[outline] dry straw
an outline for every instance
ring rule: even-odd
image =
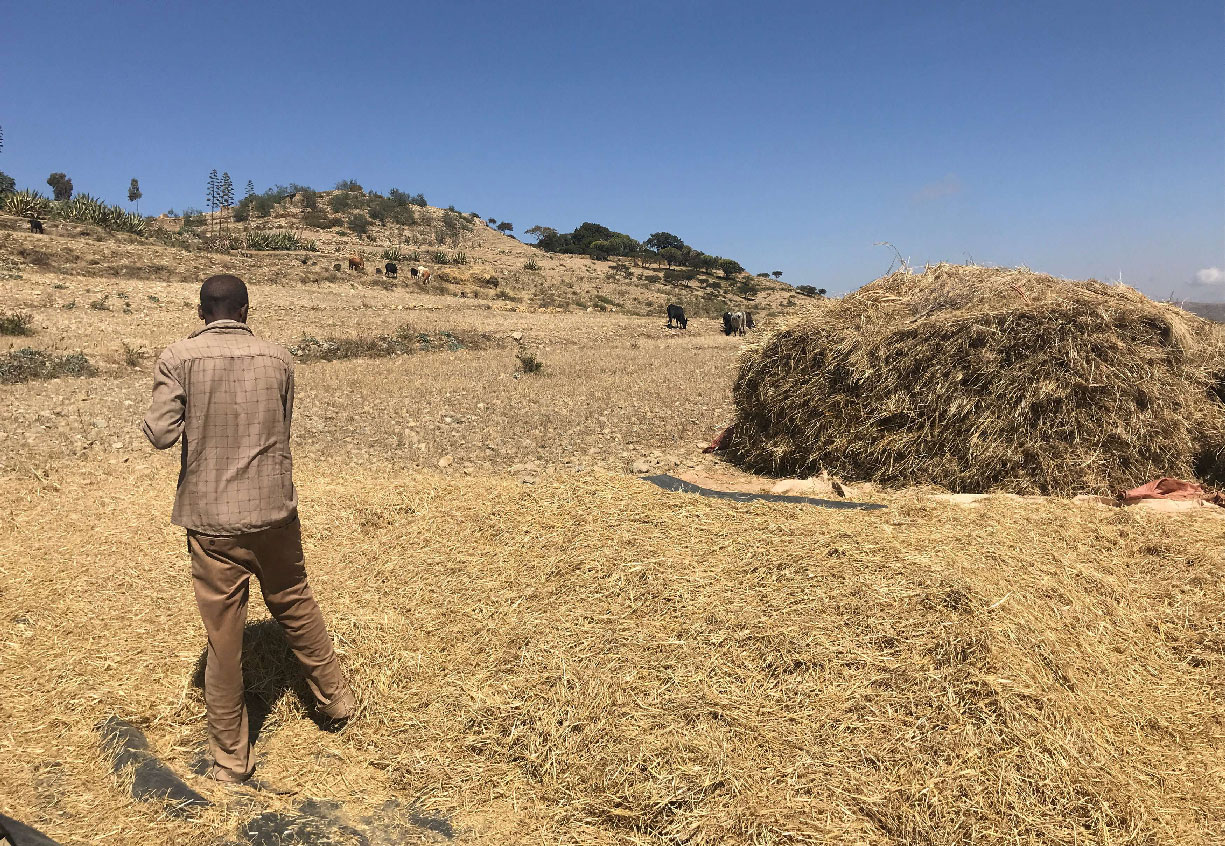
[[[269,711],[257,743],[262,778],[341,805],[352,820],[372,816],[391,798],[452,822],[464,843],[675,844],[1179,844],[1220,843],[1225,830],[1222,662],[1220,521],[996,499],[972,511],[894,495],[887,511],[850,513],[772,504],[743,505],[663,493],[632,479],[599,474],[544,477],[531,487],[510,480],[392,474],[303,462],[299,472],[311,577],[361,704],[359,717],[339,735],[322,734],[302,713],[296,672],[272,626],[255,623],[247,647],[249,696]],[[98,750],[97,722],[114,713],[141,725],[159,757],[184,773],[203,742],[203,704],[192,679],[205,641],[191,594],[182,534],[165,524],[176,462],[63,465],[50,475],[0,478],[0,672],[0,808],[67,843],[144,846],[240,843],[245,819],[296,799],[236,796],[192,781],[221,805],[187,821],[127,798]]]
[[[898,485],[933,484],[964,492],[993,490],[1048,494],[1103,493],[1166,475],[1214,480],[1221,472],[1225,435],[1225,365],[1220,328],[1171,305],[1156,303],[1127,286],[1060,279],[1026,270],[940,264],[915,273],[900,270],[846,297],[817,303],[810,311],[744,352],[733,391],[738,415],[730,447],[741,462],[761,471],[800,475],[825,469],[845,477]]]

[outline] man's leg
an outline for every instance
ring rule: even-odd
[[[241,538],[221,538],[199,535],[188,532],[195,596],[208,638],[204,689],[209,735],[209,747],[222,779],[238,781],[248,779],[254,768],[249,746],[248,716],[245,704],[241,659],[244,626],[246,618],[251,571],[247,563],[254,558],[240,543]]]
[[[355,708],[355,700],[342,675],[324,619],[307,579],[301,542],[300,522],[296,519],[285,526],[267,530],[249,536],[252,549],[258,560],[258,575],[266,604],[285,632],[287,641],[303,668],[309,686],[318,703],[320,711],[328,718],[337,720],[350,718]]]

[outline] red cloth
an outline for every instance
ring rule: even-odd
[[[1188,500],[1201,500],[1225,507],[1225,497],[1219,492],[1205,490],[1201,484],[1168,477],[1163,477],[1132,489],[1120,492],[1117,497],[1123,505],[1129,505],[1147,499]]]
[[[729,425],[717,433],[711,443],[703,451],[703,453],[712,453],[724,448],[729,440],[733,426]]]

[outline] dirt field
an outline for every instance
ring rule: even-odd
[[[1225,840],[1225,522],[1198,513],[1175,517],[1050,501],[993,500],[965,510],[908,491],[880,492],[886,511],[846,512],[791,505],[727,503],[661,492],[631,477],[648,469],[733,473],[699,451],[730,416],[728,389],[739,339],[724,337],[712,318],[692,319],[687,333],[665,330],[662,314],[549,310],[456,285],[445,293],[313,270],[294,256],[221,257],[57,230],[42,239],[0,230],[0,311],[32,314],[33,336],[0,338],[0,353],[25,346],[88,355],[99,375],[0,385],[0,721],[0,810],[66,843],[211,844],[250,842],[252,828],[323,806],[320,833],[281,836],[284,843],[435,842],[608,844],[975,843],[1211,844]],[[339,734],[322,733],[305,715],[282,640],[254,609],[248,639],[250,700],[268,712],[259,731],[260,775],[296,792],[287,796],[213,789],[188,774],[204,743],[203,700],[194,680],[205,639],[192,599],[182,532],[168,523],[178,452],[154,453],[139,433],[155,351],[197,327],[193,303],[200,277],[215,267],[251,277],[254,329],[280,342],[389,333],[402,325],[478,340],[471,349],[299,364],[294,447],[311,577],[360,700],[361,715]],[[215,804],[184,819],[129,796],[99,747],[98,722],[114,715],[143,728],[155,753]],[[516,376],[520,349],[540,357],[542,373]],[[667,301],[646,287],[617,294],[622,300]]]

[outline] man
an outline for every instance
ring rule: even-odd
[[[195,595],[208,638],[204,691],[213,764],[208,777],[233,784],[248,780],[254,771],[243,690],[241,651],[251,575],[258,579],[267,607],[281,625],[325,719],[339,724],[353,715],[356,701],[342,676],[325,623],[306,578],[289,445],[294,388],[293,358],[282,346],[256,338],[246,324],[249,308],[247,288],[240,278],[222,274],[208,278],[201,287],[198,314],[206,326],[167,348],[157,361],[151,405],[142,427],[153,446],[164,450],[182,439],[182,460],[172,520],[187,530]]]

